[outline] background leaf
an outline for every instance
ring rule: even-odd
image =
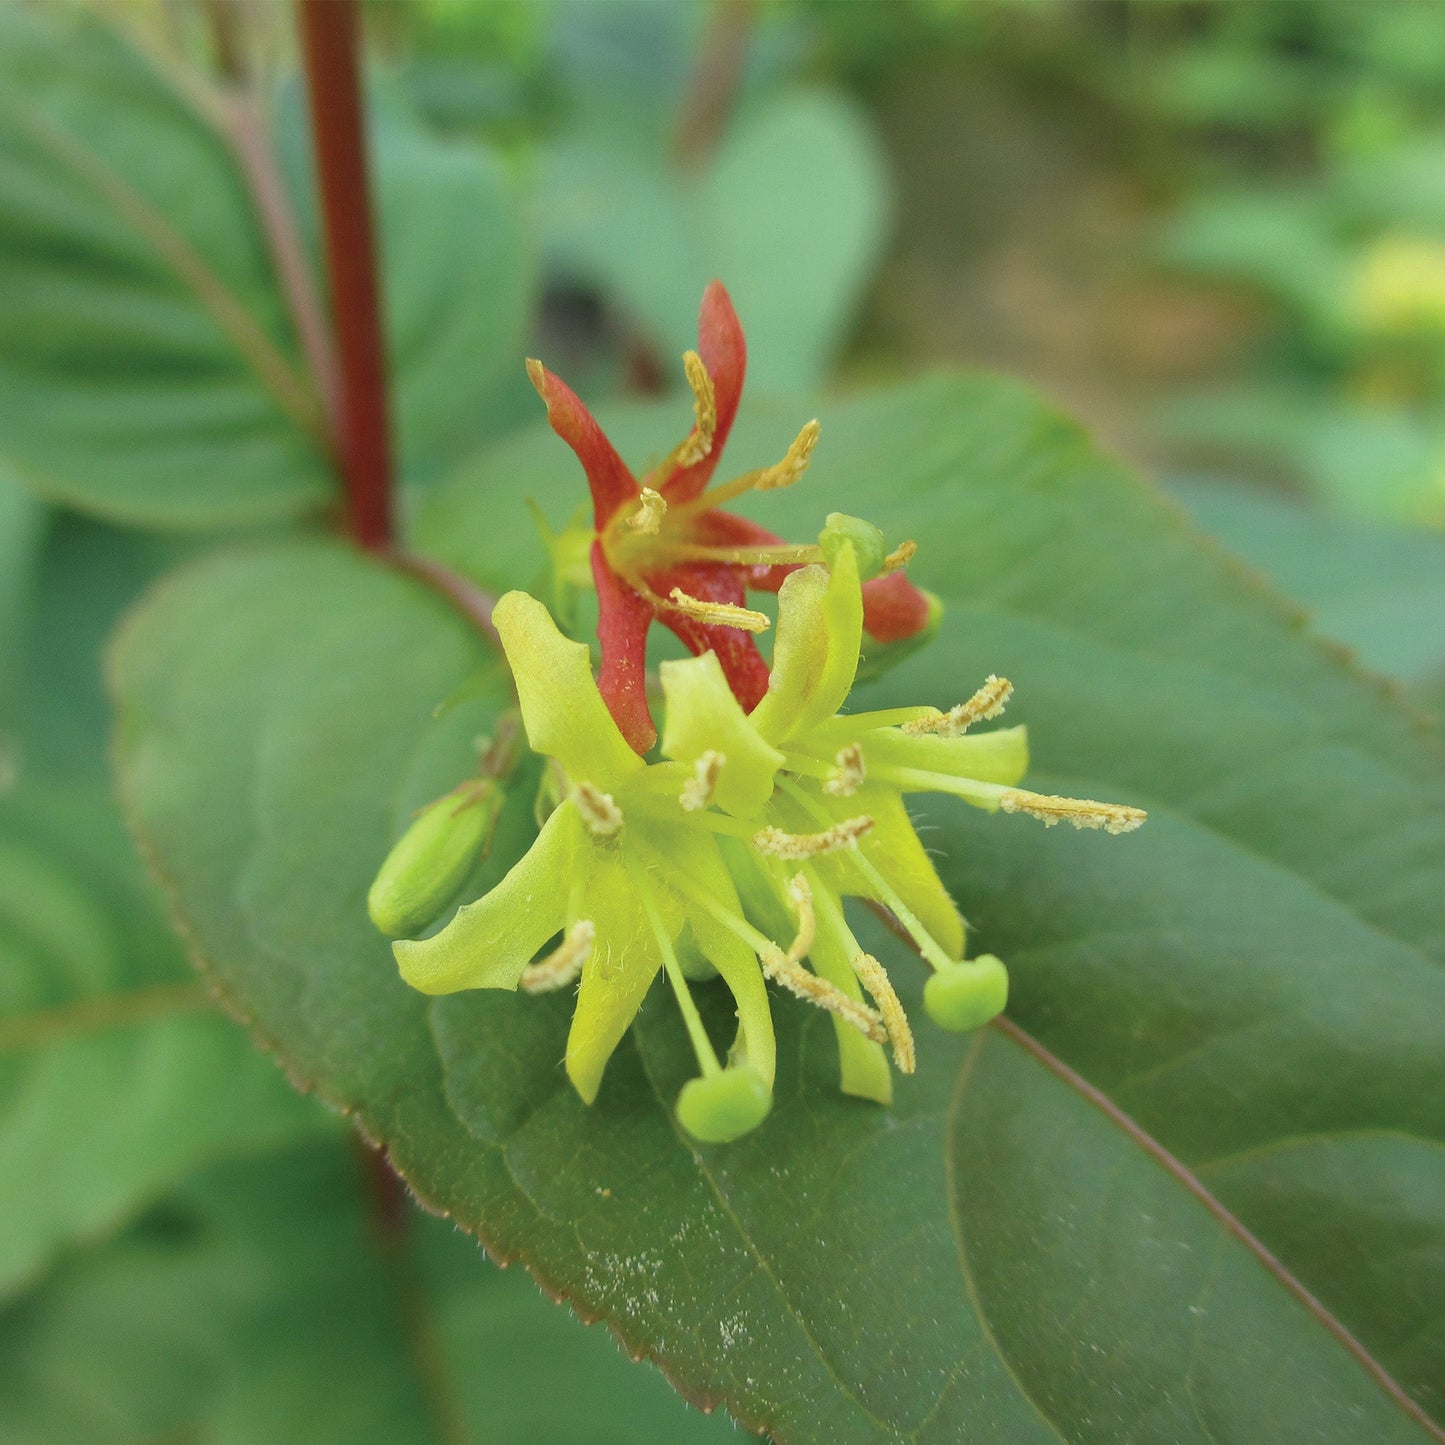
[[[1171,486],[1197,520],[1309,611],[1315,628],[1356,650],[1365,665],[1413,684],[1425,681],[1445,667],[1445,538],[1428,533],[1322,514],[1299,503],[1235,487],[1185,481]]]
[[[79,13],[5,6],[0,23],[0,447],[36,490],[111,517],[171,526],[221,525],[289,515],[323,505],[333,487],[320,440],[320,414],[314,391],[302,374],[251,204],[222,141],[114,31]]]
[[[0,1298],[28,1280],[73,1242],[103,1235],[201,1162],[335,1125],[311,1101],[296,1097],[273,1062],[255,1053],[242,1030],[221,1015],[190,970],[158,909],[109,800],[97,788],[21,787],[0,805],[0,976],[0,1168],[8,1181],[0,1205]]]
[[[826,92],[795,90],[762,101],[742,115],[696,174],[663,164],[658,136],[622,125],[581,124],[549,147],[540,181],[544,244],[557,271],[615,294],[665,357],[696,346],[697,297],[714,277],[727,277],[736,304],[749,319],[750,377],[756,389],[781,390],[818,385],[835,361],[885,240],[891,199],[881,151],[865,118],[850,102]]]
[[[255,524],[317,511],[330,503],[336,487],[316,385],[302,360],[251,198],[221,133],[185,102],[160,70],[100,17],[9,5],[0,16],[0,454],[35,491],[112,519],[169,529]],[[427,475],[476,442],[502,359],[516,354],[530,315],[532,280],[517,195],[483,144],[438,141],[394,102],[381,105],[373,122],[388,354],[395,378],[397,454],[409,473]],[[298,224],[317,251],[309,143],[299,91],[292,85],[274,118],[272,143],[289,181]]]
[[[14,626],[5,640],[28,685],[13,707],[14,735],[0,792],[0,1160],[7,1182],[0,1204],[0,1299],[31,1283],[79,1242],[99,1238],[122,1225],[200,1163],[337,1126],[315,1103],[295,1097],[272,1060],[257,1054],[238,1025],[224,1018],[187,965],[110,797],[104,755],[108,713],[100,679],[100,645],[114,618],[177,548],[34,508],[0,518],[0,539],[13,561]]]
[[[666,1000],[655,996],[588,1111],[558,1070],[567,1001],[474,994],[428,1001],[405,990],[363,914],[365,886],[409,807],[464,771],[475,718],[436,722],[431,712],[484,655],[466,624],[418,584],[333,545],[299,544],[234,553],[189,569],[156,592],[128,624],[113,659],[127,803],[216,979],[323,1094],[353,1107],[419,1193],[664,1362],[695,1399],[716,1399],[785,1439],[1428,1439],[1422,1408],[1439,1413],[1442,1100],[1442,826],[1440,758],[1371,687],[1303,638],[1290,617],[1028,393],[988,379],[941,378],[823,408],[824,446],[806,484],[757,507],[764,522],[806,536],[824,505],[879,516],[893,537],[949,538],[915,565],[950,601],[943,637],[868,696],[952,703],[990,670],[1008,671],[1033,730],[1037,786],[1149,805],[1148,832],[1125,840],[1043,832],[1029,822],[929,807],[944,871],[985,946],[1011,962],[1015,1027],[971,1042],[923,1031],[920,1069],[889,1112],[838,1097],[827,1031],[784,1001],[779,1104],[762,1131],[729,1149],[697,1150],[676,1131],[668,1107],[688,1068]],[[523,493],[565,517],[580,492],[574,462],[540,433],[501,449],[440,493],[418,529],[424,543],[492,587],[531,579]],[[807,409],[749,406],[729,451],[734,471],[778,456]],[[670,410],[632,409],[611,419],[623,454],[644,457],[677,429]],[[914,1004],[922,968],[879,939]],[[525,798],[493,861],[499,869],[526,836]]]
[[[470,1438],[609,1445],[642,1440],[693,1442],[734,1436],[725,1419],[707,1420],[678,1401],[656,1374],[631,1368],[602,1331],[583,1332],[518,1273],[504,1275],[480,1258],[473,1244],[443,1223],[402,1207],[399,1233],[384,1236],[366,1205],[364,1170],[357,1154],[332,1141],[219,1164],[193,1177],[118,1239],[77,1254],[42,1287],[0,1314],[0,1418],[13,1445],[53,1445],[62,1440],[101,1445],[176,1434],[218,1445],[303,1439],[316,1445],[430,1445]]]

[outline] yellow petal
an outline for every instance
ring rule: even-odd
[[[754,816],[772,795],[774,774],[785,762],[782,753],[771,747],[744,713],[727,682],[716,655],[710,651],[688,659],[662,662],[660,671],[666,706],[661,748],[664,755],[691,766],[709,750],[723,756],[711,797],[721,809],[739,816]]]
[[[528,851],[492,890],[472,904],[464,906],[444,929],[424,941],[397,941],[392,947],[405,983],[425,994],[443,994],[470,988],[516,988],[524,969],[545,943],[565,925],[564,911],[570,883],[587,842],[574,806],[566,802],[553,813]]]
[[[594,848],[588,878],[578,912],[594,923],[595,943],[584,968],[566,1049],[565,1069],[578,1093],[589,1105],[595,1099],[607,1062],[635,1017],[662,962],[661,953],[630,871],[640,866],[625,846],[617,848]],[[673,938],[682,930],[682,912],[675,905],[663,910],[665,924]]]
[[[751,714],[753,724],[768,742],[778,744],[832,717],[845,703],[857,670],[862,629],[862,599],[853,545],[845,542],[837,548],[830,571],[817,566],[802,568],[788,576],[780,589],[778,624],[768,691]]]
[[[545,606],[524,592],[514,591],[503,596],[495,605],[492,616],[512,670],[528,740],[534,751],[556,758],[574,781],[589,781],[606,792],[645,766],[623,737],[607,709],[593,677],[588,646],[562,636]]]

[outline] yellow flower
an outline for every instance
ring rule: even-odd
[[[764,697],[745,713],[713,652],[662,664],[662,760],[648,764],[631,749],[597,691],[586,646],[563,638],[543,604],[518,591],[501,598],[493,616],[515,678],[528,741],[560,770],[564,794],[531,848],[494,889],[429,939],[394,944],[402,976],[431,995],[476,987],[541,990],[580,983],[566,1054],[567,1073],[585,1101],[595,1098],[608,1060],[661,968],[667,975],[701,1068],[678,1099],[678,1118],[696,1137],[711,1143],[734,1138],[760,1123],[770,1103],[776,1051],[765,978],[829,1012],[837,1029],[843,1091],[887,1103],[893,1090],[885,1043],[902,1072],[914,1069],[915,1041],[886,971],[852,935],[842,900],[855,897],[889,910],[934,971],[925,990],[925,1008],[944,1027],[967,1030],[985,1023],[1005,1006],[1008,976],[996,958],[964,960],[964,925],[903,807],[904,793],[946,791],[980,807],[1123,831],[1144,821],[1140,810],[1032,794],[1017,787],[1028,760],[1023,728],[971,734],[971,725],[1000,713],[1011,688],[997,677],[948,714],[928,706],[841,714],[858,666],[863,605],[854,545],[846,539],[829,549],[831,565],[801,567],[782,584],[773,660]],[[720,973],[736,1003],[739,1030],[723,1063],[691,998],[690,984]]]

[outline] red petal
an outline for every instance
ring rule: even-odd
[[[647,704],[645,682],[646,640],[653,613],[652,607],[608,567],[600,541],[593,543],[591,557],[599,604],[598,634],[601,652],[601,665],[598,686],[605,703],[627,742],[640,754],[645,754],[656,741],[656,730]]]
[[[656,615],[695,655],[714,650],[730,687],[745,711],[750,711],[760,701],[768,687],[768,666],[762,657],[751,633],[739,628],[705,623],[669,609]],[[676,568],[648,579],[648,585],[665,598],[675,586],[699,600],[745,606],[746,589],[736,570],[715,563]]]
[[[570,446],[584,467],[594,503],[595,525],[600,531],[623,504],[635,501],[640,494],[640,489],[630,470],[617,453],[588,409],[568,386],[539,363],[528,361],[528,374],[547,407],[549,421],[555,433]]]
[[[707,456],[689,467],[678,469],[656,485],[670,503],[681,503],[692,499],[702,492],[712,478],[731,429],[741,397],[746,367],[746,344],[742,328],[727,291],[719,281],[713,280],[704,291],[699,314],[699,353],[713,382],[717,419],[712,447]]]
[[[897,642],[913,636],[926,626],[929,614],[929,605],[926,597],[901,571],[871,580],[863,585],[863,625],[869,636],[882,643]]]
[[[699,514],[693,524],[691,539],[704,545],[717,546],[766,547],[785,545],[783,539],[751,520],[735,514],[713,509]],[[776,593],[787,575],[795,569],[796,564],[782,565],[739,565],[734,569],[743,579],[748,589]]]

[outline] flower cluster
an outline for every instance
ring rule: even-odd
[[[403,978],[425,994],[486,987],[539,991],[579,984],[565,1067],[583,1100],[595,1098],[606,1065],[660,970],[665,971],[696,1052],[700,1073],[678,1097],[678,1119],[697,1139],[722,1143],[754,1128],[768,1111],[775,1068],[774,1036],[765,979],[830,1012],[837,1030],[843,1091],[887,1103],[893,1087],[884,1045],[901,1071],[912,1072],[916,1052],[910,1026],[882,964],[859,945],[844,914],[843,899],[859,898],[889,911],[933,970],[923,996],[929,1016],[947,1029],[974,1029],[1002,1010],[1007,974],[994,957],[964,961],[964,926],[902,804],[907,792],[946,792],[979,806],[1122,832],[1144,821],[1138,809],[1033,794],[1017,787],[1027,762],[1023,728],[971,734],[972,723],[999,715],[1011,689],[997,677],[949,713],[925,706],[841,715],[857,666],[865,610],[854,545],[846,540],[832,550],[831,565],[797,568],[781,583],[775,653],[761,700],[745,709],[713,649],[660,667],[665,709],[659,762],[639,758],[605,705],[584,644],[565,639],[540,601],[515,591],[499,600],[493,618],[514,674],[527,740],[560,769],[562,795],[532,847],[496,887],[428,939],[394,944]],[[736,1003],[739,1030],[723,1063],[691,998],[690,982],[720,973]]]
[[[715,487],[709,485],[738,406],[746,357],[742,332],[725,290],[714,282],[702,301],[699,350],[684,359],[695,400],[694,430],[639,484],[575,394],[535,361],[528,366],[554,427],[581,459],[591,489],[595,528],[584,538],[599,599],[600,676],[594,679],[588,646],[565,637],[542,602],[516,591],[493,609],[531,749],[550,760],[552,808],[532,846],[497,885],[430,936],[393,943],[403,979],[428,995],[473,988],[578,989],[564,1066],[587,1103],[660,970],[666,974],[700,1068],[677,1099],[678,1120],[701,1142],[727,1142],[758,1126],[770,1108],[776,1061],[768,982],[830,1013],[836,1032],[843,1092],[885,1103],[892,1098],[892,1069],[913,1072],[916,1041],[886,969],[856,939],[843,906],[850,897],[887,912],[931,969],[923,1006],[939,1026],[961,1032],[987,1024],[1007,1003],[1008,972],[992,955],[965,960],[965,925],[918,837],[903,800],[908,793],[950,793],[977,807],[1122,832],[1145,820],[1137,808],[1036,794],[1018,787],[1028,761],[1024,728],[970,731],[1002,713],[1012,688],[996,676],[948,713],[926,706],[844,714],[866,634],[895,653],[923,641],[938,621],[938,604],[901,574],[913,544],[889,552],[876,527],[835,513],[814,544],[792,546],[719,505],[748,491],[789,485],[803,474],[819,433],[810,421],[780,463]],[[481,776],[422,812],[384,865],[370,898],[373,920],[389,935],[421,931],[461,883],[500,805],[510,753],[504,738],[485,758]],[[737,1035],[721,1059],[692,998],[691,985],[720,975],[736,1003]],[[660,745],[646,691],[645,648],[653,619],[671,628],[694,655],[660,665],[664,713]],[[746,606],[750,589],[778,593],[778,618],[770,666],[754,641],[769,619]]]

